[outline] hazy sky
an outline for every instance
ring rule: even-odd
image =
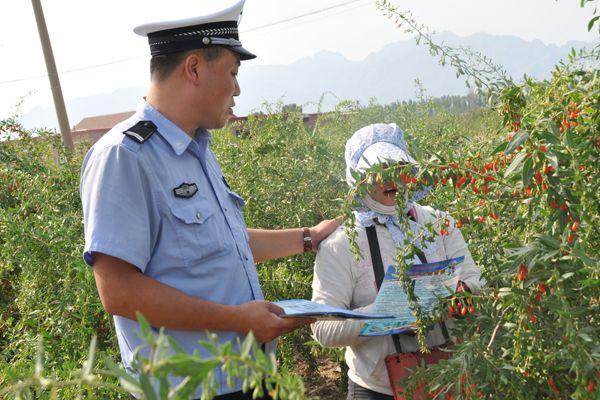
[[[99,0],[95,1],[42,0],[65,100],[100,93],[109,93],[119,88],[148,85],[148,52],[147,39],[133,34],[132,28],[139,23],[193,16],[232,4],[236,0]],[[242,65],[287,64],[323,50],[338,52],[351,59],[361,59],[385,45],[408,37],[376,9],[375,0],[247,0],[240,28],[243,45],[260,57]],[[411,10],[417,19],[436,31],[449,31],[462,36],[482,32],[499,35],[509,35],[561,45],[571,40],[589,41],[599,37],[597,33],[587,33],[586,25],[592,14],[591,6],[581,9],[577,0],[392,0],[399,8]],[[24,113],[36,106],[50,106],[52,99],[31,2],[27,0],[0,0],[0,14],[3,18],[0,27],[0,119],[12,114],[21,97],[20,112]],[[262,26],[337,5],[342,6],[268,27]]]

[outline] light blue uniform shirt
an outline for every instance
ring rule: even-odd
[[[135,266],[145,275],[192,296],[220,304],[235,305],[263,298],[242,213],[243,199],[229,189],[210,145],[211,137],[207,131],[199,130],[193,139],[142,99],[134,116],[114,127],[90,149],[84,160],[81,175],[81,195],[84,215],[85,235],[84,259],[91,266],[91,252],[99,252],[119,258]],[[143,343],[138,335],[138,322],[115,315],[114,320],[123,363],[126,368],[130,367],[133,351]],[[207,339],[205,333],[167,329],[164,331],[191,354],[196,349],[204,356],[209,356],[208,352],[198,345],[198,341]],[[142,144],[122,133],[142,120],[152,121],[158,130]],[[195,184],[199,190],[190,198],[176,197],[173,190],[183,183]],[[217,368],[215,372],[220,386],[217,394],[232,392],[241,388],[227,388],[225,375]],[[217,332],[220,342],[235,342],[239,335],[232,332]]]

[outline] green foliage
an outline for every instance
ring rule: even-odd
[[[275,399],[285,399],[296,400],[305,398],[302,380],[297,376],[278,370],[275,358],[264,353],[259,347],[251,333],[239,344],[240,352],[234,353],[232,343],[220,344],[216,335],[211,335],[209,341],[199,343],[210,352],[212,357],[201,359],[197,353],[188,354],[175,342],[163,333],[163,328],[156,335],[143,315],[138,314],[141,335],[145,344],[150,350],[150,358],[143,357],[139,347],[134,353],[132,367],[138,372],[135,376],[107,358],[108,370],[93,371],[96,343],[96,336],[92,338],[87,357],[79,371],[68,380],[64,381],[45,376],[44,369],[42,340],[40,338],[36,356],[35,371],[32,377],[0,390],[0,396],[13,396],[18,399],[23,398],[37,398],[38,393],[48,394],[51,399],[58,398],[58,389],[73,387],[110,389],[113,394],[123,393],[123,389],[147,399],[183,400],[191,398],[200,384],[203,388],[202,400],[213,398],[218,384],[214,376],[215,368],[220,365],[228,375],[232,385],[234,379],[239,379],[242,383],[244,391],[252,391],[254,396],[264,396],[265,390]],[[169,376],[181,377],[181,382],[174,388],[169,382]],[[121,388],[113,383],[100,380],[101,376],[117,378]]]
[[[449,151],[444,155],[431,152],[421,159],[421,171],[428,171],[433,180],[442,183],[433,196],[451,192],[449,206],[470,240],[470,248],[483,271],[489,286],[475,298],[478,312],[458,322],[462,343],[456,347],[454,358],[436,365],[419,369],[403,383],[413,389],[425,383],[433,397],[452,396],[459,398],[492,398],[501,393],[503,397],[528,398],[597,398],[597,389],[600,336],[597,322],[600,266],[598,254],[600,236],[598,232],[600,125],[598,47],[590,51],[572,52],[569,62],[557,66],[550,80],[536,81],[527,77],[523,83],[516,84],[499,76],[490,78],[475,68],[463,68],[460,61],[454,64],[458,74],[482,83],[478,87],[486,90],[502,119],[503,128],[487,144],[474,142],[457,154]],[[379,5],[392,17],[429,46],[435,56],[441,52],[423,27],[387,2]],[[419,179],[407,186],[413,190],[419,189]],[[418,315],[425,324],[429,316]]]

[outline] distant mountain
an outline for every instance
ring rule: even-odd
[[[360,61],[351,61],[336,53],[324,51],[287,65],[253,66],[241,68],[239,78],[242,94],[236,101],[236,114],[245,115],[260,108],[264,102],[273,103],[279,101],[304,105],[304,111],[313,111],[317,108],[316,104],[323,94],[322,110],[332,109],[340,100],[356,100],[364,104],[374,97],[381,104],[414,98],[416,94],[415,79],[419,79],[430,96],[466,94],[467,90],[463,80],[456,78],[454,69],[449,66],[442,67],[425,46],[417,46],[413,39],[390,44]],[[462,37],[446,32],[437,35],[436,41],[455,46],[465,46],[482,53],[504,68],[513,78],[520,80],[525,74],[538,78],[548,77],[557,62],[566,58],[572,48],[592,47],[600,43],[570,42],[562,46],[546,45],[539,41],[529,42],[517,37],[480,34]],[[142,86],[116,90],[110,94],[104,94],[75,99],[67,102],[70,123],[74,125],[85,117],[133,110],[145,90]],[[22,123],[27,127],[58,127],[53,108],[36,107],[22,117]]]

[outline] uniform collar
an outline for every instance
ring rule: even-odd
[[[157,131],[169,144],[178,156],[185,152],[193,140],[188,134],[153,107],[144,99],[141,99],[138,104],[136,111],[136,113],[141,120],[150,120],[158,127]],[[210,142],[211,138],[211,134],[206,129],[198,129],[196,133],[196,141],[199,142],[203,141]]]

